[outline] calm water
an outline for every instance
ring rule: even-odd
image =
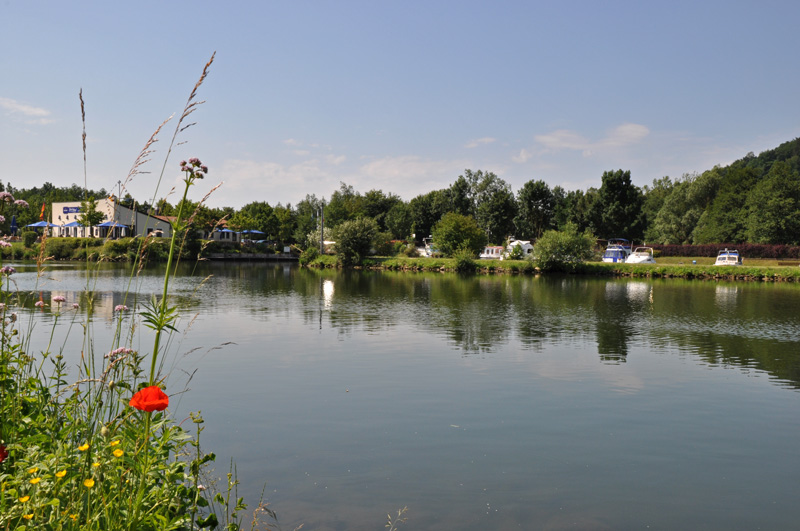
[[[293,265],[205,263],[173,284],[189,330],[172,341],[170,389],[181,389],[194,369],[187,394],[173,397],[171,410],[178,419],[200,409],[207,423],[201,439],[205,448],[218,454],[216,475],[225,475],[231,457],[237,462],[242,495],[255,504],[262,490],[285,529],[340,530],[383,529],[386,514],[408,505],[406,529],[446,530],[527,529],[794,529],[800,519],[800,286],[791,285],[515,276],[306,271]],[[53,315],[32,310],[34,300],[62,294],[72,303],[87,284],[83,273],[56,263],[42,279],[18,265],[17,288],[34,292],[29,303],[38,330],[49,331]],[[120,266],[106,266],[91,280],[99,299],[94,325],[99,352],[113,327],[112,307],[123,302],[128,276]],[[160,270],[145,270],[135,288],[145,295],[161,290]],[[57,344],[70,325],[64,315],[57,326]],[[78,350],[69,338],[64,344],[68,356]]]

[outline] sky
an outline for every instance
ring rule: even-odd
[[[0,0],[0,181],[18,188],[77,185],[131,194],[139,201],[179,200],[171,190],[180,184],[179,160],[198,156],[209,168],[209,175],[189,192],[196,201],[222,183],[207,199],[209,206],[239,208],[253,201],[294,204],[309,194],[327,198],[344,183],[363,193],[376,188],[406,199],[451,185],[466,169],[494,172],[517,192],[527,180],[540,180],[572,190],[599,187],[605,170],[629,169],[634,185],[645,186],[666,175],[673,179],[765,151],[800,136],[799,1],[784,1],[482,1],[180,1],[96,2],[80,1]],[[182,109],[213,53],[217,53],[197,96],[198,106],[168,152]],[[167,118],[143,172],[130,176],[135,161],[158,126]],[[81,90],[85,106],[86,158],[82,148]]]

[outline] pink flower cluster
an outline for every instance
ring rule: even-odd
[[[207,166],[203,165],[197,157],[189,159],[188,164],[185,160],[180,162],[181,171],[187,172],[187,179],[191,180],[198,179],[202,179],[209,171]]]
[[[113,360],[122,355],[126,355],[130,354],[134,352],[131,348],[120,347],[103,356]]]
[[[115,312],[119,312],[126,311],[129,309],[126,305],[116,305],[114,309]]]

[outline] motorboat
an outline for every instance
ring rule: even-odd
[[[728,265],[733,266],[742,265],[742,258],[738,250],[730,250],[726,248],[724,250],[720,250],[714,264],[716,266],[723,266]]]
[[[602,258],[602,262],[615,263],[624,263],[631,254],[631,242],[625,239],[620,238],[608,239],[608,244]]]
[[[637,247],[627,258],[624,263],[633,264],[656,264],[654,257],[654,250],[650,247]]]

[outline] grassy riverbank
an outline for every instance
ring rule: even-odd
[[[782,281],[793,282],[800,281],[800,267],[778,265],[779,260],[757,260],[747,261],[741,266],[714,266],[712,258],[670,257],[659,260],[659,264],[621,264],[597,262],[586,262],[578,265],[572,273],[586,275],[649,278],[722,279],[731,280],[762,281]],[[445,258],[370,257],[360,268],[402,271],[434,271],[439,272],[456,271],[456,260]],[[543,274],[528,260],[474,260],[475,272],[485,274]],[[319,268],[336,268],[338,264],[335,256],[318,256],[309,266]]]

